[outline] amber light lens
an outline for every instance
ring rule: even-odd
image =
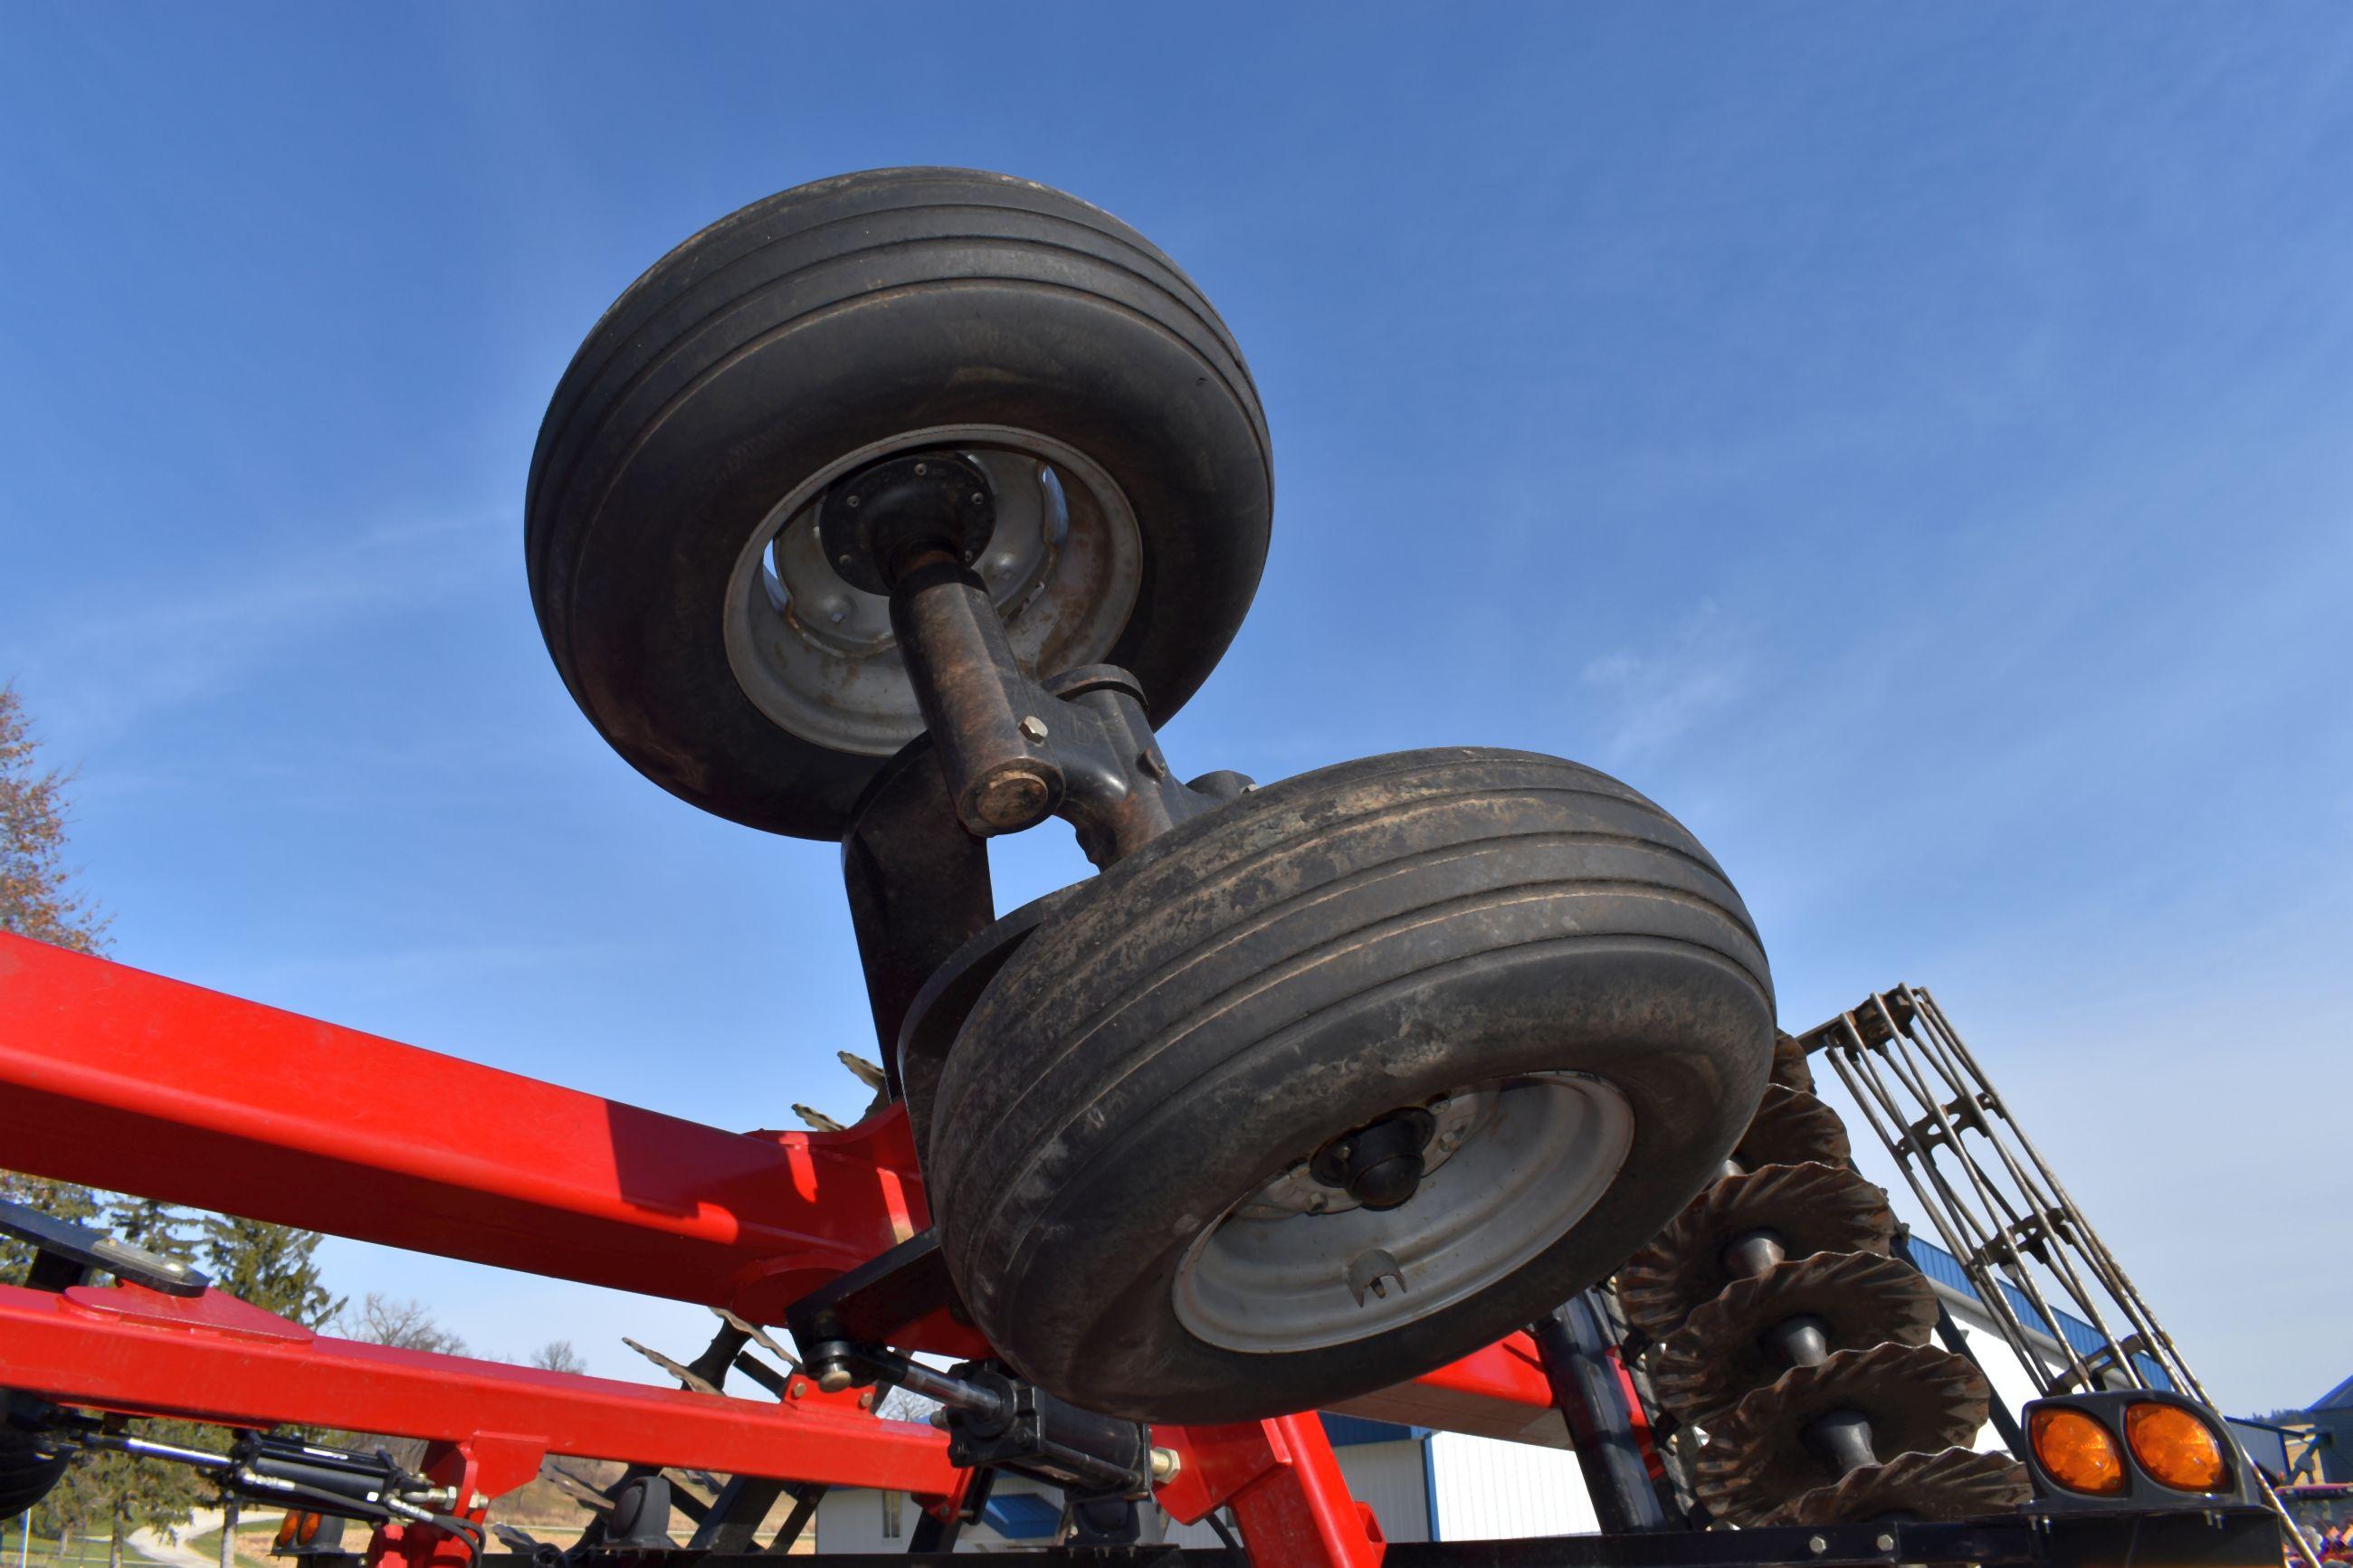
[[[2062,1406],[2036,1409],[2031,1420],[2030,1437],[2037,1459],[2054,1481],[2071,1490],[2093,1496],[2117,1496],[2126,1489],[2127,1482],[2122,1458],[2113,1436],[2101,1422],[2079,1410]]]
[[[2147,1402],[2127,1405],[2125,1417],[2127,1440],[2143,1468],[2162,1485],[2184,1491],[2216,1491],[2228,1489],[2228,1466],[2217,1436],[2205,1422],[2189,1411],[2172,1405]]]

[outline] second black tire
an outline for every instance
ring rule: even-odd
[[[1774,1011],[1767,960],[1738,894],[1691,834],[1638,793],[1588,768],[1540,754],[1464,747],[1376,757],[1288,779],[1190,821],[1077,889],[999,972],[964,1024],[937,1089],[926,1184],[947,1263],[979,1326],[1023,1374],[1088,1408],[1151,1421],[1223,1422],[1323,1406],[1401,1381],[1501,1337],[1609,1273],[1708,1181],[1749,1121],[1770,1065]],[[1285,1341],[1273,1300],[1264,1334],[1230,1291],[1208,1315],[1192,1277],[1218,1229],[1353,1127],[1495,1082],[1589,1085],[1621,1106],[1630,1134],[1580,1209],[1524,1237],[1525,1258],[1457,1299],[1414,1298],[1414,1264],[1400,1258],[1402,1295],[1366,1313],[1367,1334],[1321,1326]],[[1524,1212],[1493,1223],[1535,1226]]]
[[[972,170],[904,167],[819,181],[757,201],[689,238],[635,281],[598,321],[562,378],[540,429],[525,502],[530,589],[548,648],[572,695],[603,736],[645,775],[694,805],[762,829],[838,838],[864,784],[921,725],[888,637],[854,655],[828,642],[823,616],[878,611],[817,561],[810,604],[769,605],[754,566],[779,513],[857,464],[932,447],[1054,453],[1055,484],[1094,494],[1133,531],[1135,559],[1115,575],[1133,604],[1118,618],[1037,649],[1023,645],[1019,619],[1055,600],[1043,589],[1001,606],[1034,673],[1107,661],[1140,679],[1155,724],[1181,708],[1223,654],[1253,595],[1267,552],[1272,487],[1269,437],[1257,393],[1234,337],[1193,281],[1143,236],[1094,205],[1034,183]],[[777,676],[756,651],[770,645],[808,665]],[[868,666],[892,697],[869,712]],[[854,708],[869,728],[836,726]]]

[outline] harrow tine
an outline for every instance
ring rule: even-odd
[[[880,1066],[846,1050],[837,1052],[839,1060],[868,1089],[879,1093],[885,1089],[887,1081],[883,1070]]]
[[[750,1322],[725,1308],[714,1307],[712,1310],[730,1327],[748,1336],[753,1342],[785,1363],[790,1368],[797,1372],[801,1364],[799,1359],[759,1326]]]
[[[622,1342],[677,1379],[690,1390],[705,1394],[718,1395],[723,1393],[715,1384],[690,1367],[627,1336],[622,1336]]]
[[[548,1477],[572,1496],[576,1502],[597,1512],[609,1514],[614,1510],[616,1504],[604,1491],[576,1474],[560,1466],[551,1465],[547,1467]]]
[[[842,1123],[808,1106],[796,1102],[791,1108],[811,1129],[820,1131],[839,1131],[845,1130]]]

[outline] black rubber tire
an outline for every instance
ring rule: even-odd
[[[33,1434],[0,1428],[0,1519],[12,1519],[38,1503],[62,1479],[71,1457],[63,1453],[45,1457],[39,1452],[38,1440]]]
[[[1488,749],[1447,749],[1370,758],[1286,780],[1192,820],[1080,887],[1008,960],[968,1016],[937,1087],[927,1185],[946,1261],[980,1328],[1023,1374],[1087,1408],[1146,1420],[1222,1423],[1320,1406],[1395,1384],[1488,1343],[1608,1275],[1708,1182],[1750,1121],[1770,1067],[1774,1014],[1767,963],[1739,897],[1693,836],[1639,794],[1591,770],[1550,757]],[[1170,1294],[1183,1255],[1207,1225],[1323,1142],[1401,1105],[1510,1073],[1564,1069],[1603,1077],[1632,1104],[1634,1136],[1620,1175],[1580,1221],[1493,1289],[1374,1338],[1299,1352],[1237,1352],[1197,1340],[1179,1321]]]
[[[830,750],[779,726],[744,696],[726,657],[721,615],[730,572],[762,518],[795,488],[849,454],[913,429],[985,423],[1031,430],[1081,451],[1113,479],[1134,511],[1144,554],[1137,607],[1105,658],[1140,678],[1155,723],[1174,714],[1218,662],[1250,603],[1263,565],[1271,510],[1271,450],[1259,398],[1234,338],[1190,279],[1142,236],[1092,205],[1032,183],[970,170],[879,170],[807,184],[751,205],[691,237],[636,281],[598,321],[562,379],[540,430],[526,497],[527,572],[543,636],[568,689],[597,730],[640,772],[687,801],[753,826],[808,837],[839,837],[865,782],[888,758]]]

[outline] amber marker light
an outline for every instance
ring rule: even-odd
[[[2173,1405],[2150,1401],[2129,1404],[2125,1412],[2126,1436],[2143,1470],[2164,1486],[2183,1491],[2221,1491],[2229,1488],[2229,1468],[2221,1445],[2211,1426],[2191,1412]]]
[[[2083,1411],[2063,1406],[2044,1406],[2032,1412],[2029,1435],[2037,1461],[2054,1482],[2070,1490],[2091,1496],[2117,1496],[2126,1491],[2127,1479],[2116,1442],[2105,1426]]]

